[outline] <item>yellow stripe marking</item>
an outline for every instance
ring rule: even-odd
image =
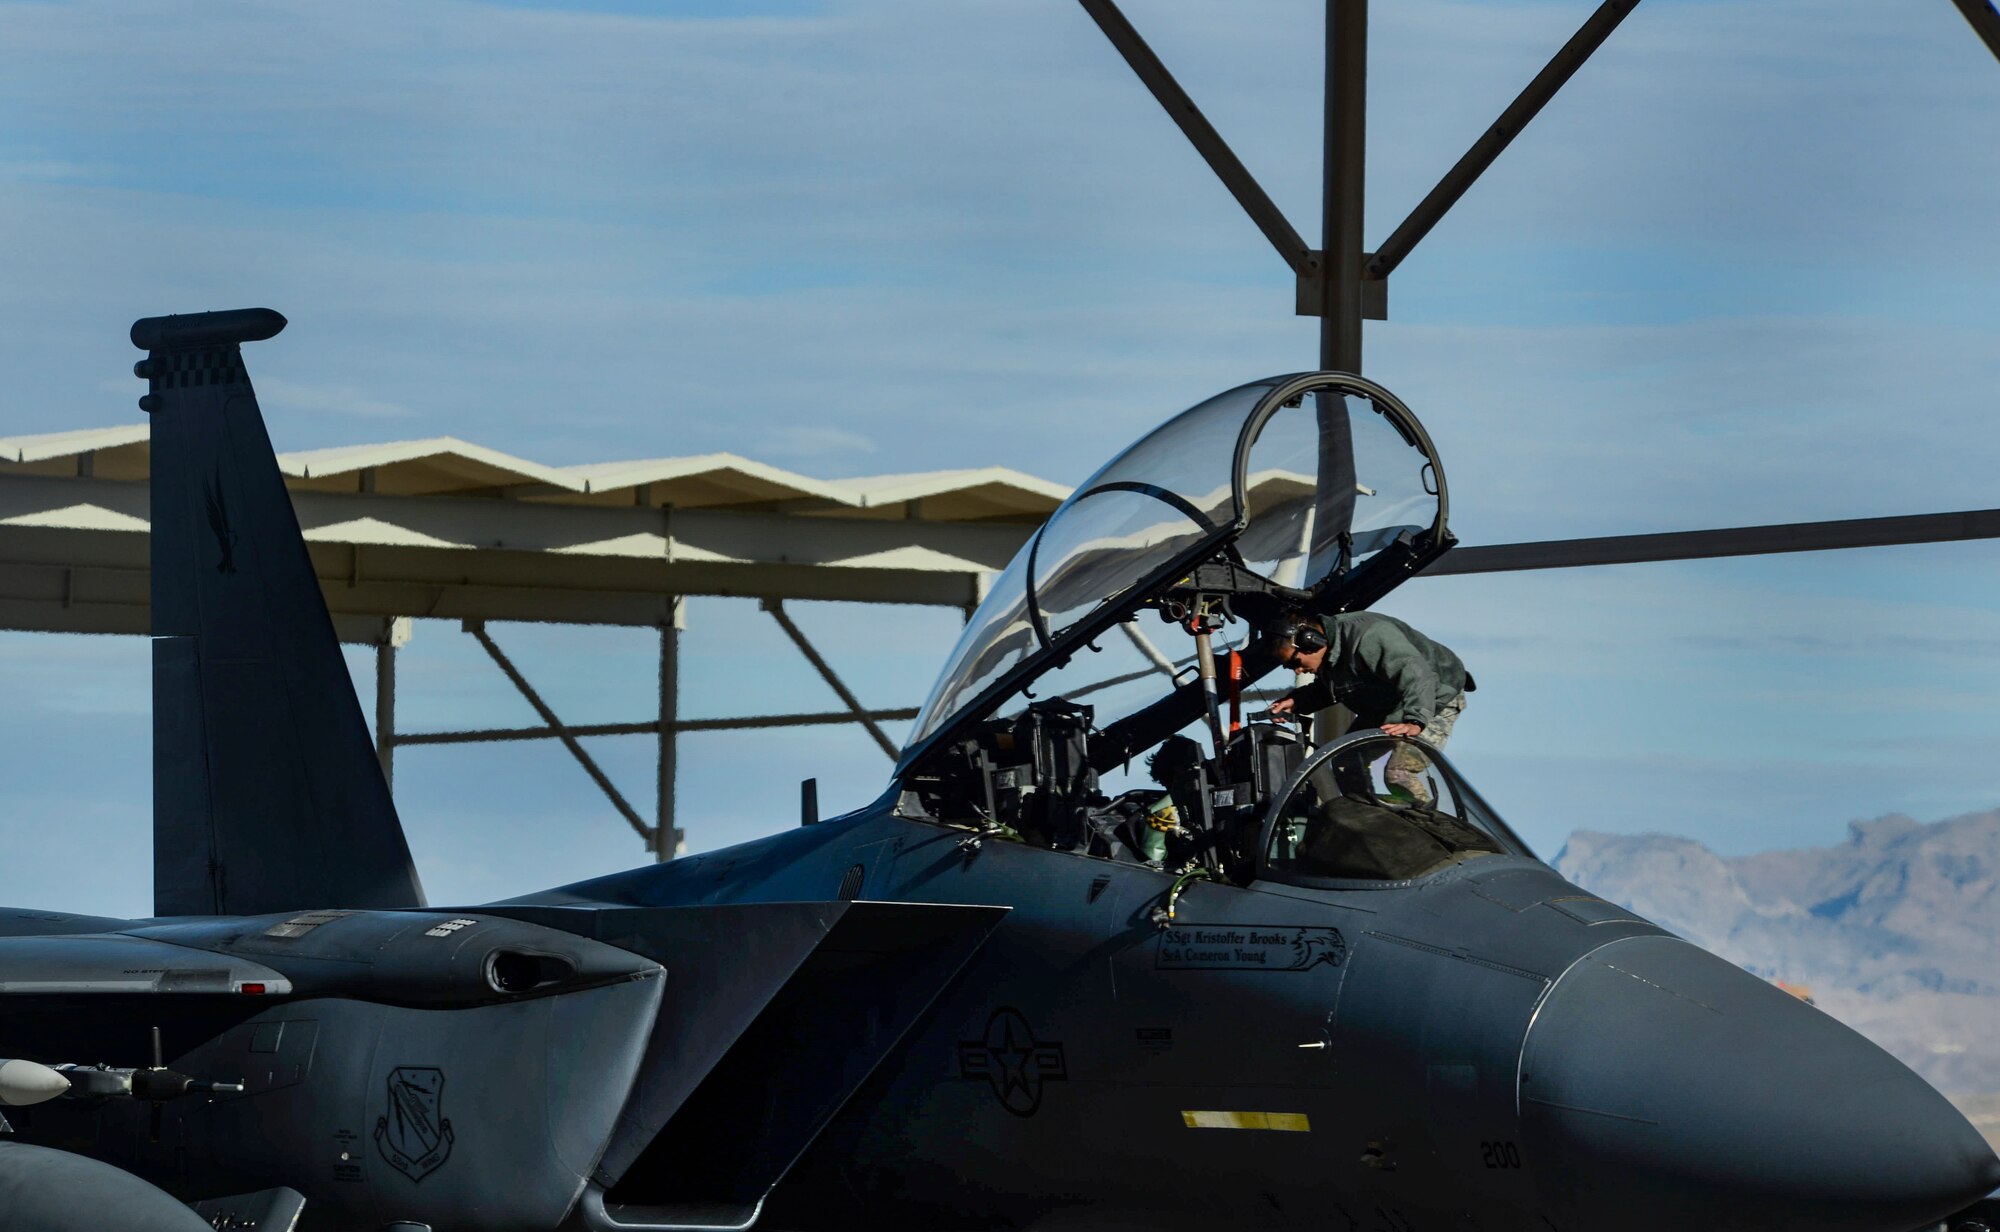
[[[1308,1114],[1289,1112],[1234,1111],[1190,1111],[1184,1110],[1182,1114],[1186,1127],[1202,1129],[1248,1129],[1293,1132],[1311,1132]]]

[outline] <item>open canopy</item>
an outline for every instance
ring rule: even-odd
[[[1255,621],[1289,603],[1325,613],[1365,606],[1449,544],[1444,476],[1424,428],[1398,399],[1374,383],[1346,374],[1316,373],[1271,378],[1231,389],[1177,415],[1124,450],[1076,489],[1000,574],[963,633],[918,718],[898,770],[970,723],[1011,713],[1031,698],[1059,697],[1093,706],[1101,726],[1123,719],[1173,692],[1190,674],[1195,648],[1171,623],[1182,609],[1177,596],[1198,591],[1222,598],[1227,615]],[[1150,606],[1160,619],[1141,619]]]

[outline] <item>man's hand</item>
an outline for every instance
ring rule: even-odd
[[[1296,720],[1298,716],[1294,714],[1294,699],[1287,697],[1276,699],[1270,706],[1268,712],[1273,719],[1280,721],[1289,721]]]
[[[1410,723],[1387,723],[1382,725],[1381,730],[1386,734],[1394,736],[1409,737],[1419,736],[1423,730],[1421,725]]]

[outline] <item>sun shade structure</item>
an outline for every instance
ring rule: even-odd
[[[984,598],[990,580],[1070,491],[1061,485],[1000,467],[822,480],[728,453],[553,467],[449,436],[282,453],[276,459],[340,638],[376,646],[376,741],[385,775],[400,745],[502,740],[560,740],[628,824],[664,859],[681,847],[672,801],[676,736],[690,731],[857,722],[892,757],[896,748],[880,724],[908,719],[915,710],[868,710],[782,606],[791,599],[950,606],[968,612]],[[147,635],[151,627],[151,426],[139,424],[0,438],[0,629]],[[755,597],[843,701],[838,711],[695,719],[679,715],[676,677],[686,595]],[[661,712],[642,721],[585,727],[564,724],[490,634],[487,621],[532,621],[654,628],[660,637]],[[394,703],[397,654],[416,616],[458,619],[543,719],[535,729],[398,733]],[[614,734],[654,735],[662,747],[656,816],[650,820],[605,775],[578,738]]]
[[[1071,492],[1063,485],[1000,466],[822,480],[729,453],[554,467],[451,437],[284,452],[278,459],[339,630],[347,641],[378,642],[383,617],[431,617],[649,626],[670,619],[674,596],[709,595],[941,605],[969,609],[983,599],[990,580]],[[0,438],[0,629],[140,634],[147,632],[148,424]],[[1253,475],[1253,486],[1300,484],[1302,476]]]
[[[977,607],[996,576],[1071,491],[1061,484],[1000,466],[824,480],[729,453],[552,466],[449,436],[281,453],[278,462],[339,636],[376,647],[376,735],[385,772],[401,745],[547,738],[563,742],[621,815],[664,857],[678,846],[671,799],[673,738],[681,732],[856,721],[892,757],[896,747],[880,724],[909,719],[915,710],[867,710],[782,606],[791,599]],[[0,628],[30,631],[149,634],[151,433],[141,423],[0,438]],[[677,661],[684,597],[698,595],[755,597],[840,697],[844,710],[689,720],[677,714]],[[563,724],[484,628],[487,621],[532,621],[654,628],[661,638],[662,712],[643,721],[585,727]],[[540,727],[473,732],[397,732],[394,700],[397,653],[415,617],[459,619],[544,719]],[[662,783],[654,825],[618,792],[576,739],[612,733],[661,737]],[[1309,479],[1276,472],[1251,476],[1252,490],[1294,495]]]
[[[350,640],[375,641],[381,618],[417,616],[647,626],[670,619],[674,596],[706,595],[928,604],[970,608],[1032,530],[1069,494],[1062,485],[998,467],[827,481],[728,453],[554,467],[450,437],[283,453],[278,460],[341,633]],[[146,633],[149,429],[136,425],[0,438],[0,627],[49,631]]]

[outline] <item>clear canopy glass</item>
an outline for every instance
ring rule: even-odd
[[[1180,572],[1222,553],[1257,576],[1299,593],[1356,568],[1402,534],[1442,530],[1442,490],[1420,428],[1385,392],[1352,378],[1325,375],[1266,379],[1233,389],[1186,410],[1134,443],[1079,486],[998,577],[964,631],[913,728],[904,759],[974,709],[991,715],[1024,690],[1092,705],[1100,726],[1139,709],[1187,678],[1195,652],[1186,633],[1138,609]],[[1224,642],[1242,643],[1241,633],[1224,632]]]
[[[1235,521],[1231,465],[1243,424],[1272,384],[1263,382],[1231,390],[1189,409],[1135,443],[1080,485],[995,581],[963,633],[913,728],[910,746],[920,744],[1002,676],[1098,605],[1119,600],[1137,581]]]

